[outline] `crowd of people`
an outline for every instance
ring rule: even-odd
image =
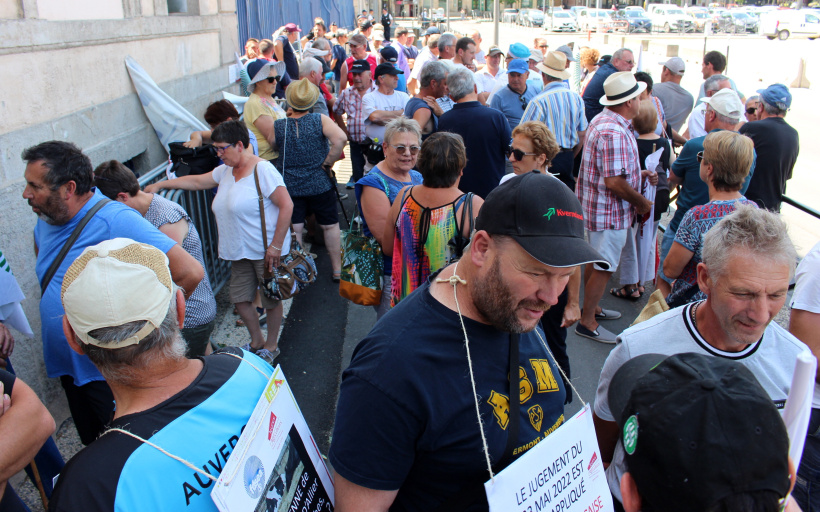
[[[341,281],[340,186],[352,189],[364,234],[382,247],[383,273],[375,324],[343,373],[329,458],[334,471],[336,510],[347,512],[399,510],[487,510],[482,484],[564,423],[564,406],[572,400],[567,332],[614,346],[601,372],[593,412],[600,453],[616,510],[818,510],[820,391],[816,391],[808,436],[799,469],[788,459],[788,438],[779,413],[790,391],[796,359],[806,353],[820,354],[820,243],[800,263],[778,212],[799,151],[798,132],[784,120],[793,100],[787,86],[772,84],[746,99],[726,71],[726,57],[715,51],[704,54],[698,97],[680,86],[687,62],[676,56],[659,63],[659,82],[646,72],[633,72],[636,56],[626,47],[605,56],[597,49],[564,44],[552,51],[544,38],[483,50],[480,32],[463,35],[427,28],[419,42],[385,10],[379,20],[363,11],[353,32],[318,18],[307,35],[290,22],[266,39],[248,39],[240,79],[247,98],[241,113],[226,99],[213,103],[204,113],[211,130],[192,132],[187,148],[211,144],[221,161],[212,171],[160,181],[141,189],[134,172],[116,160],[96,166],[72,143],[48,140],[25,150],[25,199],[39,218],[35,230],[44,358],[49,377],[59,378],[84,449],[66,465],[53,446],[54,421],[32,390],[9,371],[14,335],[0,322],[0,395],[0,512],[26,509],[5,481],[33,459],[49,457],[40,467],[50,510],[214,510],[211,483],[179,461],[183,458],[216,477],[254,408],[277,357],[283,303],[259,292],[260,283],[311,230],[323,238],[335,282]],[[212,351],[216,304],[204,265],[201,236],[187,211],[158,194],[162,189],[212,190],[219,257],[232,263],[228,294],[250,335],[245,346]],[[617,271],[620,281],[608,292],[622,300],[639,301],[653,281],[668,309],[616,335],[600,324],[623,315],[599,304]],[[771,321],[784,305],[791,280],[796,283],[789,331]],[[353,174],[347,184],[336,184],[333,165],[349,156]],[[675,211],[658,241],[660,222],[676,189]],[[266,315],[267,335],[260,326],[259,308]],[[582,80],[571,83],[573,64]]]

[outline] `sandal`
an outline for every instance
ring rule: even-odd
[[[272,365],[275,359],[279,356],[281,352],[279,348],[278,348],[273,351],[268,350],[263,348],[258,350],[255,354],[269,364]]]
[[[340,272],[338,273],[333,273],[332,276],[332,282],[337,283],[339,283],[341,279],[341,274]]]
[[[610,289],[610,294],[618,298],[629,300],[634,302],[641,299],[642,295],[637,288],[629,287],[625,286],[620,288],[614,288]],[[637,291],[638,295],[634,295]]]

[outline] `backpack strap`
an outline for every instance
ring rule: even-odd
[[[64,259],[78,238],[85,226],[98,211],[112,200],[108,198],[104,198],[99,201],[91,208],[87,212],[75,228],[48,269],[41,283],[41,295],[43,295]]]

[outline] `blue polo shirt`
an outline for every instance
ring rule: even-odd
[[[461,135],[467,150],[467,163],[458,187],[464,192],[471,192],[483,198],[498,185],[505,172],[506,150],[509,146],[511,138],[511,129],[506,117],[500,111],[483,106],[477,100],[455,104],[451,110],[443,114],[439,121],[439,131],[446,131]]]
[[[511,89],[509,85],[498,91],[493,97],[490,106],[495,109],[503,113],[507,119],[511,128],[515,128],[519,124],[526,107],[529,103],[539,92],[528,84],[524,93],[520,95]]]
[[[684,145],[679,156],[673,163],[670,171],[683,181],[679,195],[676,201],[676,212],[669,224],[669,229],[675,232],[686,212],[692,207],[709,203],[708,185],[700,177],[700,165],[697,159],[697,154],[704,150],[703,143],[706,136],[702,136],[690,140]],[[755,169],[756,159],[755,151],[750,171],[741,188],[741,194],[745,194]],[[709,133],[720,131],[720,129],[716,129]]]

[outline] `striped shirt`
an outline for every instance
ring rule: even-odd
[[[577,132],[586,130],[588,125],[584,112],[584,104],[581,96],[571,90],[565,82],[553,82],[546,85],[542,92],[530,101],[520,121],[521,123],[529,121],[541,121],[552,131],[560,148],[570,149],[576,146],[580,141]]]
[[[581,165],[576,187],[576,194],[584,210],[585,228],[589,231],[619,230],[628,228],[633,222],[635,215],[632,205],[627,201],[620,198],[605,185],[605,178],[609,177],[624,176],[628,185],[639,191],[640,181],[640,170],[637,143],[631,132],[631,123],[623,117],[609,109],[605,109],[590,122],[587,130]]]
[[[342,91],[339,95],[334,107],[334,113],[339,117],[343,113],[347,113],[347,128],[350,135],[351,142],[363,143],[366,138],[363,110],[362,97],[356,89],[351,86]],[[364,94],[377,90],[375,85],[371,83],[371,88]]]

